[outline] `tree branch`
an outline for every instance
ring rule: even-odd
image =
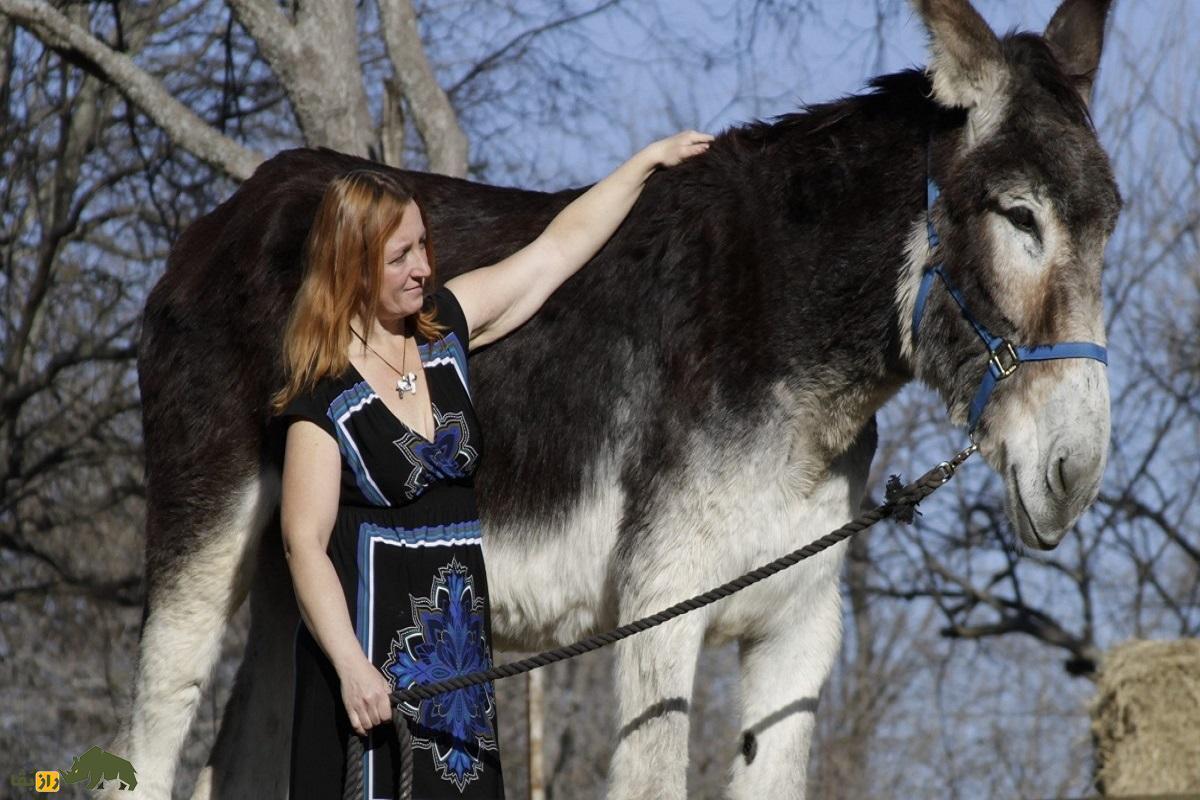
[[[528,43],[541,34],[594,15],[620,3],[622,0],[607,0],[601,4],[582,12],[553,20],[544,24],[522,32],[491,52],[478,62],[447,91],[450,96],[454,95],[468,83],[482,73],[494,66],[509,52]]]
[[[1055,623],[1035,614],[1020,613],[1010,616],[1005,616],[991,623],[976,625],[953,623],[941,629],[941,634],[947,638],[979,640],[985,638],[996,637],[1011,633],[1024,633],[1038,640],[1065,650],[1073,657],[1065,664],[1069,673],[1076,675],[1089,675],[1094,673],[1101,656],[1100,649],[1071,635]]]
[[[1140,500],[1127,494],[1115,497],[1108,494],[1100,494],[1099,501],[1125,512],[1129,518],[1144,518],[1152,522],[1166,535],[1169,540],[1177,546],[1198,565],[1200,565],[1200,548],[1190,542],[1188,536],[1176,526],[1170,522],[1162,511],[1152,509]]]
[[[253,38],[263,56],[277,73],[281,64],[294,62],[300,56],[299,38],[294,27],[289,21],[277,4],[268,0],[228,0],[229,5],[240,23]]]
[[[220,133],[168,93],[160,82],[140,68],[127,55],[115,51],[46,3],[38,0],[0,0],[0,11],[28,29],[46,45],[112,84],[131,102],[163,129],[177,143],[207,163],[239,180],[245,180],[265,157]]]
[[[59,581],[45,581],[34,584],[13,587],[0,590],[0,602],[10,602],[23,595],[34,595],[40,597],[53,594],[86,597],[108,604],[135,607],[142,605],[144,600],[143,581],[139,575],[119,580],[93,584],[84,580],[66,579]]]
[[[457,177],[465,177],[468,165],[468,141],[447,95],[439,85],[420,38],[415,14],[410,0],[378,0],[385,44],[402,92],[407,99],[415,124],[424,142],[432,171]]]
[[[83,364],[89,364],[104,361],[132,361],[137,356],[137,343],[119,346],[100,345],[89,341],[79,343],[70,349],[54,354],[44,368],[35,376],[14,386],[0,398],[0,405],[4,410],[6,415],[15,416],[22,405],[37,393],[44,391],[55,385],[61,372],[68,368]]]

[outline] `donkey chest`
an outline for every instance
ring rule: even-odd
[[[861,498],[866,468],[860,453],[830,462],[823,459],[824,445],[805,430],[797,430],[792,436],[780,435],[785,428],[773,427],[754,440],[725,446],[710,454],[696,449],[674,503],[678,513],[665,518],[664,530],[674,530],[674,550],[679,553],[681,593],[674,601],[721,585],[805,545],[847,521]],[[835,590],[844,548],[836,547],[811,560],[795,566],[719,602],[708,611],[707,641],[718,643],[756,632],[776,623],[782,614],[804,613],[805,606]]]

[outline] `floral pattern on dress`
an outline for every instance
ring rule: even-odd
[[[410,596],[415,625],[398,631],[391,643],[388,658],[383,668],[394,690],[419,684],[428,684],[487,669],[490,665],[485,628],[484,600],[475,596],[473,577],[464,565],[453,559],[435,576],[429,598]],[[417,704],[405,703],[400,708],[423,729],[433,733],[427,738],[414,733],[412,741],[415,749],[430,750],[438,776],[453,783],[461,792],[482,770],[481,751],[496,751],[494,691],[491,682],[442,694]]]

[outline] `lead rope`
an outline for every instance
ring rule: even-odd
[[[406,720],[399,708],[400,704],[429,699],[440,694],[524,673],[543,666],[593,651],[718,601],[817,554],[889,517],[911,524],[919,503],[951,479],[958,467],[978,449],[974,442],[947,461],[943,461],[908,485],[902,485],[897,475],[889,476],[884,502],[841,527],[798,549],[709,591],[685,600],[657,613],[560,648],[544,652],[522,660],[430,684],[420,684],[392,692],[393,721],[400,747],[400,767],[396,776],[396,800],[411,800],[412,782],[412,744]],[[362,770],[358,765],[364,753],[362,739],[351,731],[346,748],[347,758],[343,800],[359,800],[363,797]]]
[[[413,759],[411,737],[406,720],[398,705],[393,705],[392,714],[393,727],[397,733],[400,759],[396,776],[395,797],[399,800],[411,800],[413,784]],[[355,732],[351,731],[347,740],[343,800],[358,800],[364,797],[363,774],[365,770],[361,763],[364,753],[362,739]]]

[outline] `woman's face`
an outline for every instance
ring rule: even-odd
[[[425,242],[426,233],[417,205],[410,201],[404,209],[400,223],[387,240],[384,247],[384,264],[379,307],[379,317],[391,320],[407,317],[419,311],[423,307],[424,282],[432,273],[426,257]]]

